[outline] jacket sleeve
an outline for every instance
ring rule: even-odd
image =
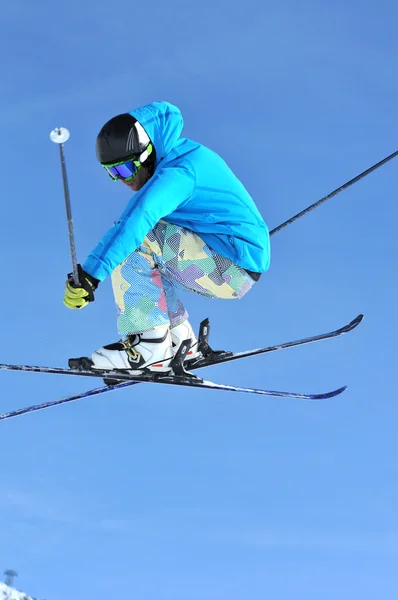
[[[193,192],[195,184],[193,175],[189,169],[183,166],[175,167],[170,166],[162,169],[151,178],[140,191],[136,193],[117,222],[102,238],[97,246],[88,256],[82,268],[93,277],[102,281],[141,244],[149,231],[163,218],[167,220],[167,216],[189,200]]]

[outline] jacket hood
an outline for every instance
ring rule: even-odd
[[[180,111],[176,106],[164,101],[159,101],[143,106],[134,110],[129,113],[141,124],[150,138],[156,150],[156,159],[155,168],[164,157],[175,147],[183,129],[183,119]]]

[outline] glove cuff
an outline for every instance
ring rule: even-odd
[[[90,302],[94,301],[94,292],[97,288],[100,282],[100,281],[92,276],[82,269],[81,265],[79,263],[77,266],[78,274],[78,278],[79,282],[77,287],[81,287],[87,292],[88,296],[88,301]],[[73,273],[68,273],[68,279],[69,283],[74,287],[76,287],[73,281]]]
[[[96,290],[100,282],[101,281],[97,279],[92,276],[86,272],[78,265],[80,267],[79,276],[79,281],[80,279],[80,273],[82,273],[82,280],[83,278],[85,279],[89,282],[94,289],[95,290]]]

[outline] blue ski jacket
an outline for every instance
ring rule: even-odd
[[[220,156],[208,148],[190,139],[180,137],[183,127],[183,120],[180,110],[168,102],[155,102],[130,112],[145,129],[156,150],[156,160],[154,174],[128,203],[120,218],[102,238],[83,264],[83,270],[102,282],[124,260],[141,245],[146,235],[161,219],[182,226],[195,232],[217,253],[232,260],[236,264],[248,270],[259,273],[265,272],[269,268],[270,258],[270,243],[268,229],[249,193]]]

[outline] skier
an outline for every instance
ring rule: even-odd
[[[199,143],[180,137],[183,127],[183,120],[180,110],[168,102],[155,102],[126,113],[118,115],[108,121],[99,132],[96,143],[97,159],[115,182],[119,180],[135,193],[117,222],[102,238],[82,266],[78,265],[79,287],[75,286],[71,274],[66,283],[64,303],[69,309],[81,309],[94,300],[94,293],[100,283],[110,274],[118,313],[118,331],[123,336],[120,341],[100,348],[92,354],[93,369],[122,369],[136,375],[145,371],[170,372],[170,362],[183,340],[190,338],[193,343],[187,358],[191,360],[199,356],[196,337],[188,320],[188,315],[177,293],[179,287],[211,298],[241,299],[269,267],[270,249],[268,229],[248,192],[219,155]],[[235,146],[239,154],[248,150],[238,119]],[[254,139],[250,151],[256,151]]]

